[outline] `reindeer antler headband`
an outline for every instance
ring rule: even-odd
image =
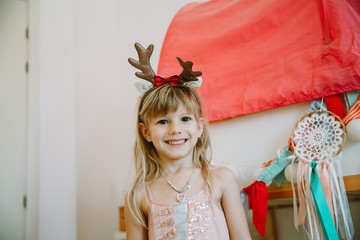
[[[136,72],[135,75],[151,83],[154,87],[158,87],[166,83],[173,85],[183,84],[189,87],[198,87],[201,85],[202,79],[197,77],[202,76],[202,72],[198,71],[194,72],[192,69],[193,64],[190,60],[185,62],[178,57],[176,57],[183,69],[180,75],[173,75],[169,77],[164,77],[156,75],[152,68],[150,64],[150,58],[154,48],[153,44],[149,45],[147,49],[146,49],[138,43],[135,43],[135,47],[137,51],[139,57],[139,61],[132,58],[128,59],[129,63],[136,68],[143,72]],[[135,84],[137,88],[140,92],[145,92],[150,90],[150,86],[144,82],[136,82]]]

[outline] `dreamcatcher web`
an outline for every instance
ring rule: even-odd
[[[308,239],[323,239],[323,235],[327,239],[339,239],[337,231],[340,231],[343,239],[351,239],[354,233],[352,221],[347,202],[346,191],[343,183],[341,167],[340,161],[342,158],[340,154],[345,143],[346,135],[344,124],[338,116],[331,112],[322,110],[308,113],[303,116],[296,124],[292,132],[291,141],[291,146],[299,162],[297,170],[297,179],[299,202],[299,215],[297,215],[297,205],[295,191],[293,186],[294,222],[296,227],[300,224],[304,224],[304,230]]]
[[[345,138],[345,134],[342,122],[338,121],[334,115],[330,112],[326,111],[319,112],[317,111],[306,114],[302,119],[301,118],[294,129],[292,138],[294,151],[296,154],[309,160],[322,160],[336,156],[341,151]]]

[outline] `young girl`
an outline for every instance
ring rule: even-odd
[[[153,49],[152,44],[146,50],[137,43],[135,46],[139,55],[139,61],[129,59],[131,64],[144,72],[135,74],[154,84],[154,88],[140,87],[147,90],[140,100],[138,108],[138,120],[137,137],[135,147],[135,157],[136,177],[133,185],[127,195],[125,205],[125,216],[128,240],[151,239],[214,239],[218,240],[233,239],[250,239],[246,218],[242,206],[238,184],[231,170],[223,167],[210,166],[210,141],[199,97],[189,86],[197,86],[198,77],[202,73],[191,71],[192,63],[178,59],[184,70],[179,76],[173,76],[166,78],[155,76],[149,64],[149,59]]]

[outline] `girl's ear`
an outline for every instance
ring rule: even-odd
[[[139,123],[138,127],[139,127],[142,134],[145,139],[149,142],[151,142],[151,136],[149,128],[143,123]]]

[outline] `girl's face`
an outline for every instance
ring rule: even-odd
[[[186,108],[184,108],[181,104],[176,111],[165,114],[159,115],[149,120],[147,124],[140,123],[139,126],[143,136],[148,142],[152,142],[159,156],[160,160],[165,163],[173,162],[175,160],[182,160],[180,159],[192,160],[193,149],[202,133],[204,120],[202,119],[197,120],[193,114],[187,112]]]

